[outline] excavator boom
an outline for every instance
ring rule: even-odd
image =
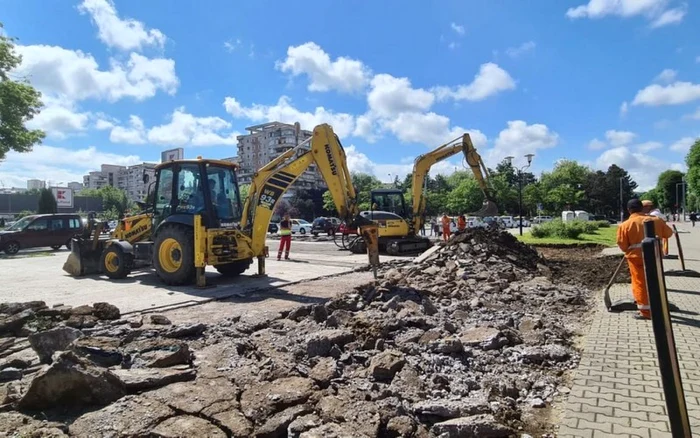
[[[305,142],[294,148],[287,151],[255,173],[243,210],[242,229],[251,235],[253,253],[257,256],[259,261],[264,257],[267,229],[276,206],[291,185],[307,170],[310,165],[315,163],[327,184],[340,219],[353,228],[359,228],[365,241],[371,265],[376,269],[379,263],[378,252],[378,228],[376,224],[360,215],[356,194],[348,168],[345,152],[338,138],[329,124],[322,124],[315,127],[310,142],[310,149],[306,149]]]
[[[465,134],[443,145],[428,153],[416,158],[413,171],[412,184],[413,205],[412,210],[413,230],[420,230],[424,225],[424,214],[426,207],[426,199],[423,186],[429,170],[433,165],[462,151],[484,195],[485,199],[484,206],[478,212],[470,213],[470,215],[481,216],[497,215],[498,209],[492,197],[493,190],[489,183],[489,173],[480,156],[474,147],[469,134]]]

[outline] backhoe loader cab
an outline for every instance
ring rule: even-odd
[[[397,189],[376,189],[371,191],[371,205],[373,210],[388,212],[393,213],[402,218],[409,217],[409,211],[407,208],[403,192]]]

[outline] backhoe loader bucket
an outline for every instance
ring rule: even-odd
[[[81,238],[74,237],[71,242],[71,252],[62,269],[72,276],[76,277],[99,273],[101,268],[99,266],[100,262],[101,251],[94,249],[92,240],[85,240]]]
[[[475,212],[466,214],[469,216],[487,217],[488,216],[498,216],[498,207],[495,202],[489,200],[485,200],[483,205],[481,209]]]

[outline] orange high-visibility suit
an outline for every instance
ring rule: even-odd
[[[461,232],[465,231],[466,229],[467,223],[466,225],[466,220],[463,216],[459,216],[457,223],[458,230]]]
[[[641,243],[644,238],[644,222],[649,221],[653,221],[656,235],[657,238],[667,238],[673,235],[672,229],[660,218],[653,216],[648,216],[641,213],[632,213],[629,218],[618,227],[617,234],[617,245],[624,252],[629,266],[631,277],[631,283],[633,295],[641,315],[646,318],[651,318],[649,300],[646,286],[643,260],[641,247]]]
[[[444,215],[441,219],[442,226],[443,230],[443,239],[444,241],[448,241],[451,236],[451,232],[450,227],[451,220],[448,216]]]

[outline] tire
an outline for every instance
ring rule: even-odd
[[[252,258],[238,261],[214,266],[217,271],[225,277],[235,277],[240,275],[246,271],[249,268],[253,261]]]
[[[54,251],[58,250],[63,246],[61,245],[52,245],[51,247]]]
[[[8,255],[12,255],[17,254],[20,248],[19,242],[13,241],[9,241],[5,246],[4,252]]]
[[[317,232],[312,232],[312,234],[314,237],[318,237],[319,233]]]
[[[130,273],[130,264],[129,255],[125,254],[120,246],[113,244],[107,247],[102,253],[100,259],[100,268],[101,272],[111,279],[122,279],[127,277]]]
[[[300,227],[300,231],[299,231],[301,235],[305,235],[306,233],[306,229],[302,227],[301,229]]]
[[[194,233],[192,228],[182,225],[167,225],[158,234],[155,239],[154,246],[153,264],[157,275],[164,283],[174,286],[191,283],[195,276],[196,270],[194,264]]]

